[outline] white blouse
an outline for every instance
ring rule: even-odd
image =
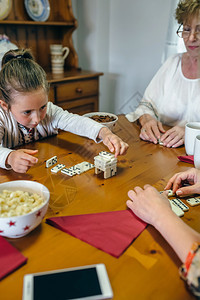
[[[180,126],[184,126],[187,122],[196,121],[200,121],[200,79],[188,79],[183,74],[181,64],[182,54],[178,53],[168,58],[158,71],[151,81],[144,94],[143,98],[135,111],[127,114],[126,117],[131,122],[135,121],[144,114],[149,114],[164,124],[171,126],[179,125]]]

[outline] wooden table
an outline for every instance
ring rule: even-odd
[[[45,168],[45,160],[55,155],[58,155],[58,162],[71,166],[84,161],[93,162],[93,157],[106,148],[103,144],[96,144],[91,140],[68,133],[62,132],[57,136],[51,137],[37,143],[25,145],[26,148],[39,150],[38,156],[39,160],[37,166],[33,167],[25,174],[18,174],[12,171],[0,170],[0,182],[20,179],[29,180],[35,180],[47,186],[51,193],[50,205],[46,217],[104,212],[126,209],[127,191],[137,185],[142,186],[147,183],[154,185],[158,190],[162,190],[168,180],[175,172],[185,170],[192,166],[178,161],[177,156],[185,154],[185,148],[170,149],[139,140],[139,129],[136,124],[129,123],[124,116],[120,116],[114,131],[130,145],[127,155],[118,158],[118,170],[117,175],[104,181],[103,176],[94,174],[94,169],[80,175],[69,177],[60,173],[53,175],[49,169]],[[0,300],[17,300],[22,298],[23,276],[29,273],[100,263],[105,263],[113,290],[115,300],[144,299],[153,300],[174,299],[195,299],[185,288],[184,282],[179,278],[178,269],[181,263],[177,256],[163,238],[152,226],[148,226],[143,232],[118,259],[53,227],[46,224],[44,219],[42,224],[27,236],[19,239],[8,239],[9,242],[28,258],[28,263],[0,281]],[[200,224],[199,219],[200,207],[193,207],[184,215],[183,220],[196,230],[200,231]]]

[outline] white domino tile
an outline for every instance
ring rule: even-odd
[[[59,164],[57,165],[50,170],[52,171],[50,172],[57,173],[65,167],[65,165],[63,164]]]
[[[91,169],[94,168],[94,165],[88,162],[84,161],[84,162],[77,164],[67,169],[67,168],[62,169],[61,172],[61,173],[66,174],[70,176],[78,175]]]
[[[184,202],[177,198],[175,199],[170,200],[177,206],[184,211],[188,211],[189,209],[189,208]]]
[[[180,217],[184,216],[184,211],[181,209],[176,205],[171,201],[173,200],[169,200],[172,210],[176,215]]]
[[[164,145],[162,141],[160,140],[162,139],[158,139],[158,144],[162,146]]]
[[[194,198],[196,197],[188,199],[185,201],[191,206],[195,206],[200,204],[200,198]]]
[[[55,164],[56,162],[57,164],[57,156],[55,156],[51,158],[46,161],[46,168],[48,168]]]
[[[70,169],[64,168],[61,170],[61,173],[65,174],[69,176],[73,176],[76,175],[76,172],[69,168]]]

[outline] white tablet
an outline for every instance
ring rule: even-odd
[[[23,285],[23,300],[63,300],[72,299],[89,300],[96,299],[94,300],[103,299],[112,299],[113,295],[112,289],[109,280],[106,269],[104,264],[95,264],[97,265],[92,265],[80,267],[65,269],[25,275]]]

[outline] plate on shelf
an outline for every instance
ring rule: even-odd
[[[47,20],[49,17],[50,12],[50,8],[49,1],[47,0],[25,0],[25,7],[27,12],[31,19],[35,20],[33,21],[38,21],[42,22]]]
[[[11,10],[12,6],[12,0],[1,0],[0,3],[0,20],[2,20],[6,18],[9,14]]]

